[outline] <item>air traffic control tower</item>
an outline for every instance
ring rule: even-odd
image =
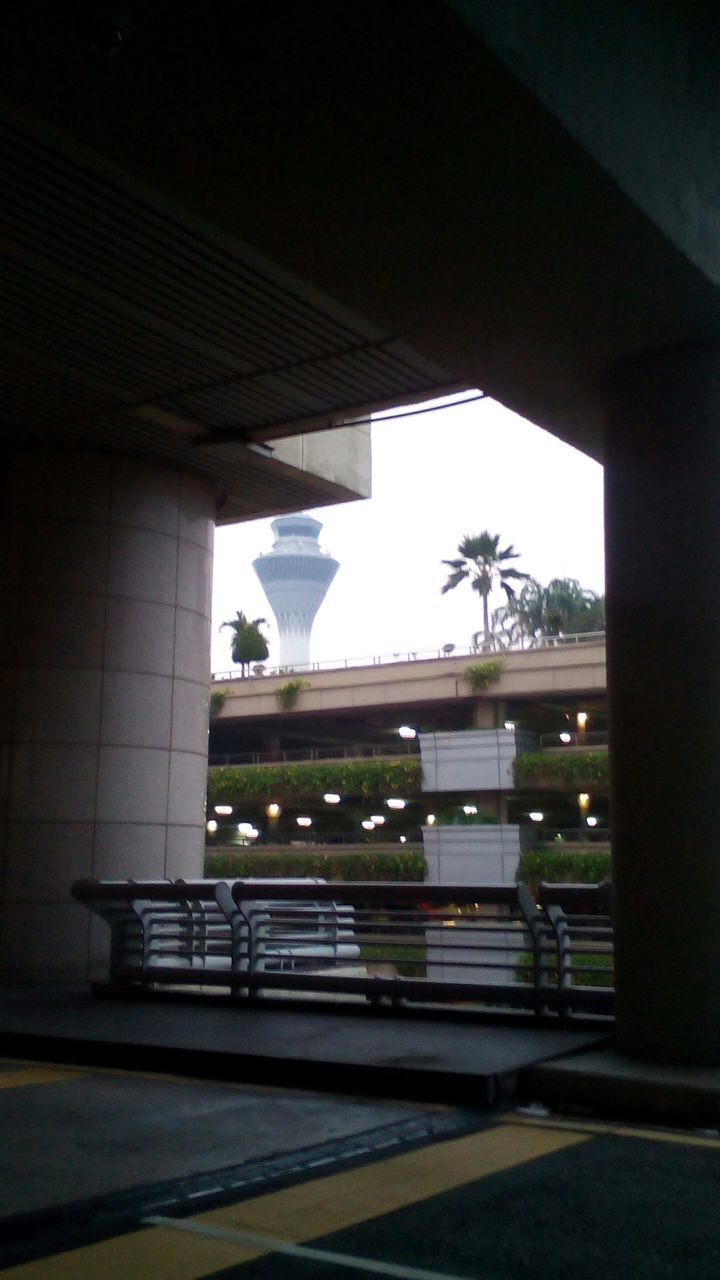
[[[271,552],[258,556],[253,565],[277,621],[280,640],[279,666],[295,668],[309,664],[310,636],[314,620],[340,564],[319,548],[318,539],[322,523],[302,513],[276,518],[271,525],[275,538]]]

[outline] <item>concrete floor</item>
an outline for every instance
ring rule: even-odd
[[[125,1279],[305,1280],[378,1273],[447,1280],[544,1280],[569,1269],[576,1280],[593,1280],[600,1263],[607,1274],[710,1280],[720,1274],[720,1234],[715,1206],[720,1189],[720,1137],[710,1127],[713,1107],[720,1107],[720,1073],[664,1068],[619,1059],[603,1026],[536,1025],[521,1016],[479,1018],[468,1013],[328,1007],[294,1001],[235,1008],[220,1000],[94,998],[85,988],[24,988],[0,992],[0,1128],[0,1267],[10,1280]],[[659,1106],[665,1122],[691,1122],[703,1132],[655,1130],[516,1107],[519,1100],[554,1098],[560,1107],[643,1115]]]
[[[436,1099],[477,1104],[492,1102],[503,1089],[513,1089],[519,1073],[530,1065],[608,1043],[607,1027],[564,1026],[557,1021],[539,1025],[526,1016],[484,1017],[462,1012],[372,1009],[367,1006],[272,1001],[239,1007],[216,997],[120,999],[94,997],[86,988],[21,986],[0,991],[0,1049],[7,1054],[197,1074],[229,1080]]]

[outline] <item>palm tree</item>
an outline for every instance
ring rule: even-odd
[[[231,657],[233,662],[241,665],[241,674],[244,679],[249,673],[249,663],[256,661],[262,661],[268,657],[268,646],[266,638],[259,629],[261,625],[266,625],[266,620],[261,617],[250,622],[242,611],[238,611],[235,620],[223,622],[218,630],[228,627],[233,631],[231,646]]]
[[[515,596],[514,588],[510,584],[510,580],[526,580],[528,575],[513,568],[504,567],[508,561],[519,557],[512,545],[500,550],[500,535],[493,535],[487,530],[478,535],[465,537],[458,547],[459,559],[442,561],[452,569],[442,590],[442,594],[454,588],[463,580],[469,580],[471,588],[481,596],[483,609],[483,630],[484,644],[488,645],[491,633],[489,614],[488,597],[496,584],[504,590],[510,602]]]

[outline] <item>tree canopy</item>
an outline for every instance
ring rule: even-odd
[[[505,592],[509,603],[513,600],[516,592],[510,581],[523,581],[529,578],[527,574],[506,566],[507,562],[520,557],[511,544],[500,550],[500,535],[485,530],[478,535],[467,535],[458,546],[459,558],[442,562],[452,570],[442,590],[443,594],[455,588],[461,581],[468,580],[472,590],[476,591],[482,599],[484,644],[488,645],[491,635],[488,599],[492,590],[497,586]]]
[[[605,627],[605,597],[583,587],[577,579],[555,578],[545,586],[530,577],[519,592],[501,609],[496,610],[493,616],[494,627],[505,639],[507,643],[516,643],[548,636],[559,636],[603,631]]]
[[[219,631],[228,626],[233,632],[231,643],[231,660],[240,666],[243,677],[249,675],[249,666],[251,662],[264,661],[268,656],[269,651],[267,641],[259,628],[267,623],[263,617],[250,621],[242,611],[238,611],[235,619],[231,621],[226,621],[221,624]]]

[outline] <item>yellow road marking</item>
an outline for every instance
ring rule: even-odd
[[[87,1075],[87,1072],[47,1067],[35,1067],[31,1068],[19,1068],[15,1070],[0,1072],[0,1089],[8,1089],[32,1085],[39,1085],[76,1079]]]
[[[622,1137],[640,1139],[716,1149],[720,1149],[720,1138],[708,1137],[693,1133],[674,1130],[655,1129],[611,1123],[585,1121],[565,1120],[559,1117],[538,1118],[514,1116],[500,1118],[505,1123],[526,1127],[590,1135],[607,1134]]]
[[[590,1135],[527,1128],[521,1125],[504,1124],[478,1133],[455,1139],[279,1191],[267,1193],[218,1210],[196,1215],[187,1222],[244,1230],[299,1244],[373,1219],[491,1175],[583,1143]],[[2,1280],[96,1280],[127,1280],[131,1276],[149,1275],[155,1280],[193,1280],[266,1254],[267,1248],[196,1236],[170,1228],[154,1227],[7,1269]]]

